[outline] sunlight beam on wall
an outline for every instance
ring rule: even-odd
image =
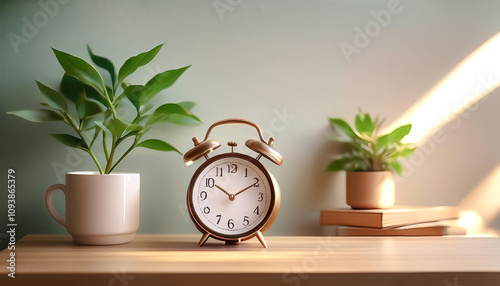
[[[404,124],[412,123],[412,129],[409,135],[404,138],[405,143],[413,143],[420,145],[438,131],[445,125],[468,109],[473,110],[473,105],[486,97],[500,85],[500,33],[497,33],[463,60],[444,78],[390,126],[382,132],[390,132],[395,128]],[[458,224],[467,230],[468,235],[478,235],[499,236],[498,232],[486,226],[500,213],[500,202],[498,198],[500,187],[500,164],[473,189],[462,201],[459,205],[461,211]]]
[[[447,123],[478,101],[486,96],[494,90],[500,85],[500,33],[497,33],[458,64],[451,72],[390,126],[383,132],[388,132],[401,125],[408,123],[413,124],[410,134],[403,139],[405,143],[413,142],[417,144],[422,143],[436,132]]]

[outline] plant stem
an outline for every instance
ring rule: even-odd
[[[112,102],[106,89],[104,90],[105,92],[105,97],[107,101],[109,104],[111,110],[114,117],[115,118],[117,118],[117,116],[115,108],[113,102]]]
[[[99,170],[100,174],[104,174],[103,173],[102,167],[101,167],[99,162],[95,156],[91,148],[85,139],[85,138],[78,127],[76,125],[70,115],[68,114],[63,113],[63,116],[67,117],[67,119],[70,124],[70,125],[77,133],[84,142],[87,147],[87,149],[85,150],[92,158]]]
[[[133,150],[136,146],[136,142],[138,141],[134,141],[134,142],[127,150],[118,160],[112,167],[110,170],[111,173],[117,165]]]
[[[111,149],[105,170],[105,173],[108,174],[111,172],[112,164],[113,159],[116,148],[116,136],[113,136],[112,144]]]
[[[103,129],[103,147],[105,158],[107,161],[109,157],[108,149],[107,148],[106,137],[106,133]]]
[[[95,141],[96,140],[99,133],[100,132],[98,128],[95,128],[95,132],[91,142],[90,143],[89,147],[90,149],[93,145]]]
[[[103,172],[102,168],[99,163],[97,159],[91,149],[89,147],[88,151],[87,151],[94,161],[97,166],[99,170],[100,174],[103,174]]]

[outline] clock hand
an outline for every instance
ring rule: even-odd
[[[216,187],[223,192],[228,195],[229,198],[231,195],[232,194],[230,194],[225,190],[219,186],[217,185],[214,186]]]
[[[253,184],[249,186],[240,191],[233,195],[236,196],[241,193],[249,189],[255,185]]]

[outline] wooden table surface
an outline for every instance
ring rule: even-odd
[[[138,234],[132,243],[113,246],[80,246],[73,244],[69,236],[57,235],[28,235],[16,243],[16,279],[8,278],[5,265],[0,268],[0,285],[7,285],[213,285],[217,284],[238,285],[435,285],[445,286],[500,285],[500,238],[472,237],[298,237],[266,237],[269,248],[265,250],[255,238],[237,245],[226,245],[219,241],[211,239],[201,248],[197,246],[200,235]],[[2,265],[6,264],[8,249],[1,252]]]

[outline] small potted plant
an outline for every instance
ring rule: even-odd
[[[402,139],[411,131],[411,124],[401,126],[386,134],[379,135],[378,131],[382,123],[378,118],[373,118],[367,113],[360,111],[355,117],[355,128],[351,127],[346,121],[340,118],[328,118],[332,126],[348,137],[338,140],[348,144],[349,150],[340,155],[327,166],[326,171],[346,171],[346,198],[347,204],[356,209],[375,208],[387,208],[393,206],[395,201],[393,171],[402,174],[402,167],[398,159],[412,155],[415,149],[414,144],[402,143]]]
[[[173,85],[190,66],[165,71],[154,76],[144,85],[129,85],[124,81],[139,68],[149,63],[161,49],[161,44],[148,51],[141,53],[126,60],[117,73],[112,62],[108,59],[94,54],[88,46],[88,52],[94,64],[109,73],[109,82],[105,83],[103,77],[93,65],[79,57],[54,49],[55,56],[65,72],[61,82],[60,92],[37,81],[38,87],[44,99],[43,108],[7,112],[33,122],[58,121],[67,125],[73,130],[72,134],[50,134],[57,140],[67,146],[81,150],[90,156],[97,168],[98,172],[67,172],[65,185],[58,184],[50,187],[46,193],[46,202],[48,210],[55,220],[64,226],[72,236],[75,243],[81,244],[100,245],[125,243],[131,241],[139,225],[139,201],[140,175],[136,173],[117,173],[113,172],[119,163],[133,150],[138,147],[167,152],[171,151],[180,152],[167,142],[157,139],[141,139],[155,125],[161,123],[170,123],[180,125],[199,124],[200,120],[189,110],[194,106],[194,102],[167,103],[157,107],[150,102],[159,92]],[[66,214],[64,219],[53,209],[52,196],[55,189],[61,189],[65,195]],[[120,114],[120,110],[129,110]]]

